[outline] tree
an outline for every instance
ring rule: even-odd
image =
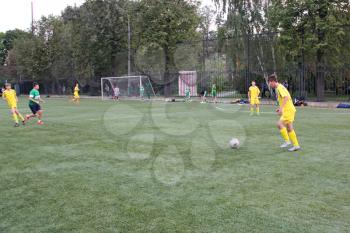
[[[87,45],[86,47],[89,51],[86,51],[90,56],[95,75],[98,76],[114,75],[117,73],[118,57],[122,52],[124,54],[127,50],[127,15],[122,10],[127,8],[127,1],[121,0],[108,0],[104,1],[100,0],[87,0],[80,9],[80,17],[77,24],[80,26],[80,35],[84,38],[81,38],[81,42]]]
[[[13,48],[15,40],[23,37],[27,35],[28,33],[24,31],[17,29],[13,30],[10,30],[5,33],[0,32],[0,65],[4,65],[8,54],[11,49]]]
[[[4,43],[5,37],[5,33],[0,32],[0,65],[3,65],[5,61],[6,57],[6,48]]]
[[[325,69],[327,68],[339,66],[342,62],[338,59],[340,54],[344,52],[342,49],[346,42],[346,33],[342,25],[349,24],[350,12],[350,8],[349,1],[343,0],[315,0],[295,1],[289,0],[285,1],[279,0],[274,0],[270,10],[271,16],[270,21],[274,28],[278,29],[281,33],[280,39],[281,45],[285,47],[287,55],[290,59],[295,60],[299,59],[301,51],[308,62],[313,64],[316,81],[316,92],[318,101],[324,101],[325,81]]]
[[[197,13],[198,3],[193,1],[179,0],[175,1],[159,0],[141,0],[138,7],[137,31],[134,33],[140,42],[140,45],[144,47],[143,49],[152,53],[155,51],[162,51],[164,64],[164,73],[163,82],[165,85],[165,95],[170,95],[170,83],[174,80],[170,77],[174,77],[177,72],[174,56],[179,43],[191,40],[198,37],[197,29],[200,21],[200,19]]]
[[[202,69],[205,73],[206,69],[206,59],[209,55],[209,42],[210,38],[212,35],[210,28],[214,20],[215,12],[216,11],[211,8],[212,7],[206,6],[202,8],[201,8],[199,13],[200,17],[200,23],[199,28],[201,32],[202,36],[202,45],[203,49],[202,54]]]
[[[35,33],[17,41],[15,48],[20,72],[25,76],[47,82],[45,86],[51,85],[51,90],[54,91],[59,84],[59,80],[63,79],[72,83],[77,80],[84,85],[88,83],[92,86],[98,83],[96,77],[117,75],[115,74],[125,74],[126,60],[124,55],[127,48],[127,15],[121,11],[126,7],[127,1],[123,0],[87,0],[81,7],[68,7],[63,11],[62,16],[57,16],[42,17],[35,25]]]

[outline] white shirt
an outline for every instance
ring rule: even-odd
[[[117,87],[115,88],[114,89],[114,93],[117,97],[119,94],[119,88]]]

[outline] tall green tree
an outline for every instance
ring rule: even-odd
[[[200,20],[198,13],[198,2],[185,0],[170,1],[164,0],[141,0],[138,7],[137,30],[139,31],[133,32],[138,39],[143,47],[151,53],[159,50],[163,56],[164,72],[163,81],[165,85],[165,95],[170,95],[170,84],[172,81],[171,75],[172,76],[178,72],[175,62],[175,53],[179,43],[187,41],[190,41],[195,38],[197,39],[199,35],[196,29],[198,28]]]
[[[34,34],[16,42],[16,51],[19,69],[25,76],[50,82],[54,88],[60,79],[69,80],[71,84],[75,79],[84,84],[97,85],[96,77],[124,74],[126,70],[126,56],[124,56],[127,50],[127,14],[122,10],[126,8],[127,1],[121,0],[87,0],[81,7],[67,7],[63,12],[61,16],[55,17],[51,16],[47,17],[43,17],[36,23]]]
[[[127,1],[121,0],[89,0],[84,3],[80,9],[80,13],[79,24],[80,28],[79,32],[82,37],[80,41],[87,46],[88,51],[86,51],[90,56],[95,75],[96,76],[100,76],[113,75],[117,74],[117,70],[119,61],[117,60],[120,54],[127,52],[127,38],[128,33],[127,26],[128,26],[127,19],[128,16],[124,9],[127,9]]]
[[[243,68],[249,76],[252,71],[250,70],[260,71],[266,79],[268,75],[268,70],[277,70],[277,62],[275,56],[275,44],[273,30],[268,23],[268,18],[269,14],[268,9],[271,1],[257,0],[215,0],[216,3],[227,16],[225,23],[219,27],[219,31],[220,47],[227,53],[227,66],[235,71],[237,76]]]
[[[6,57],[6,48],[4,43],[5,37],[5,33],[0,32],[0,65],[3,65],[5,61]]]
[[[3,65],[5,62],[8,54],[11,49],[13,49],[13,48],[15,41],[15,40],[19,39],[28,35],[28,34],[29,33],[22,30],[16,29],[14,30],[10,30],[5,33],[1,33],[0,31],[0,65]]]
[[[271,25],[281,32],[280,40],[280,44],[285,47],[287,55],[291,59],[297,59],[301,52],[305,57],[306,61],[315,67],[314,71],[316,78],[316,91],[318,101],[324,101],[325,85],[325,69],[339,66],[343,62],[339,58],[342,53],[350,53],[343,50],[348,41],[346,40],[347,36],[347,32],[342,25],[349,24],[350,12],[350,8],[349,1],[345,0],[315,0],[295,1],[289,0],[285,1],[279,0],[273,0],[273,4],[269,11],[271,16],[270,21]]]
[[[208,6],[205,6],[199,10],[200,20],[199,28],[202,35],[202,55],[202,69],[205,73],[206,69],[206,59],[209,55],[209,40],[212,39],[212,34],[211,27],[214,21],[215,14],[215,10]]]

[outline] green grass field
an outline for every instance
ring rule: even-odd
[[[244,106],[183,103],[102,102],[98,100],[83,100],[80,106],[76,106],[65,100],[48,99],[45,105],[44,126],[37,126],[33,120],[24,127],[14,128],[5,103],[0,104],[1,151],[0,156],[0,232],[192,232],[296,232],[350,232],[350,111],[305,108],[298,111],[295,126],[304,150],[291,154],[279,148],[281,141],[274,123],[278,120],[273,107],[262,107],[262,115],[258,117],[249,117],[248,107]],[[242,143],[240,150],[233,150],[228,147],[228,140],[233,137],[239,138]],[[21,99],[20,109],[27,114],[27,100]]]

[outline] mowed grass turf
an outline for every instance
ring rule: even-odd
[[[308,108],[298,109],[297,118],[295,125],[303,150],[296,153],[290,153],[279,148],[281,140],[275,124],[278,118],[274,112],[274,107],[263,105],[261,117],[249,117],[248,106],[216,104],[147,102],[131,101],[115,103],[110,101],[82,100],[80,107],[70,103],[66,99],[47,99],[44,109],[44,126],[38,126],[34,120],[24,127],[14,128],[5,103],[0,104],[1,151],[0,156],[0,232],[249,232],[350,232],[350,112],[345,110],[312,109]],[[238,137],[242,144],[238,150],[233,150],[228,147],[230,137]],[[23,113],[28,113],[27,100],[21,98],[20,109]]]

